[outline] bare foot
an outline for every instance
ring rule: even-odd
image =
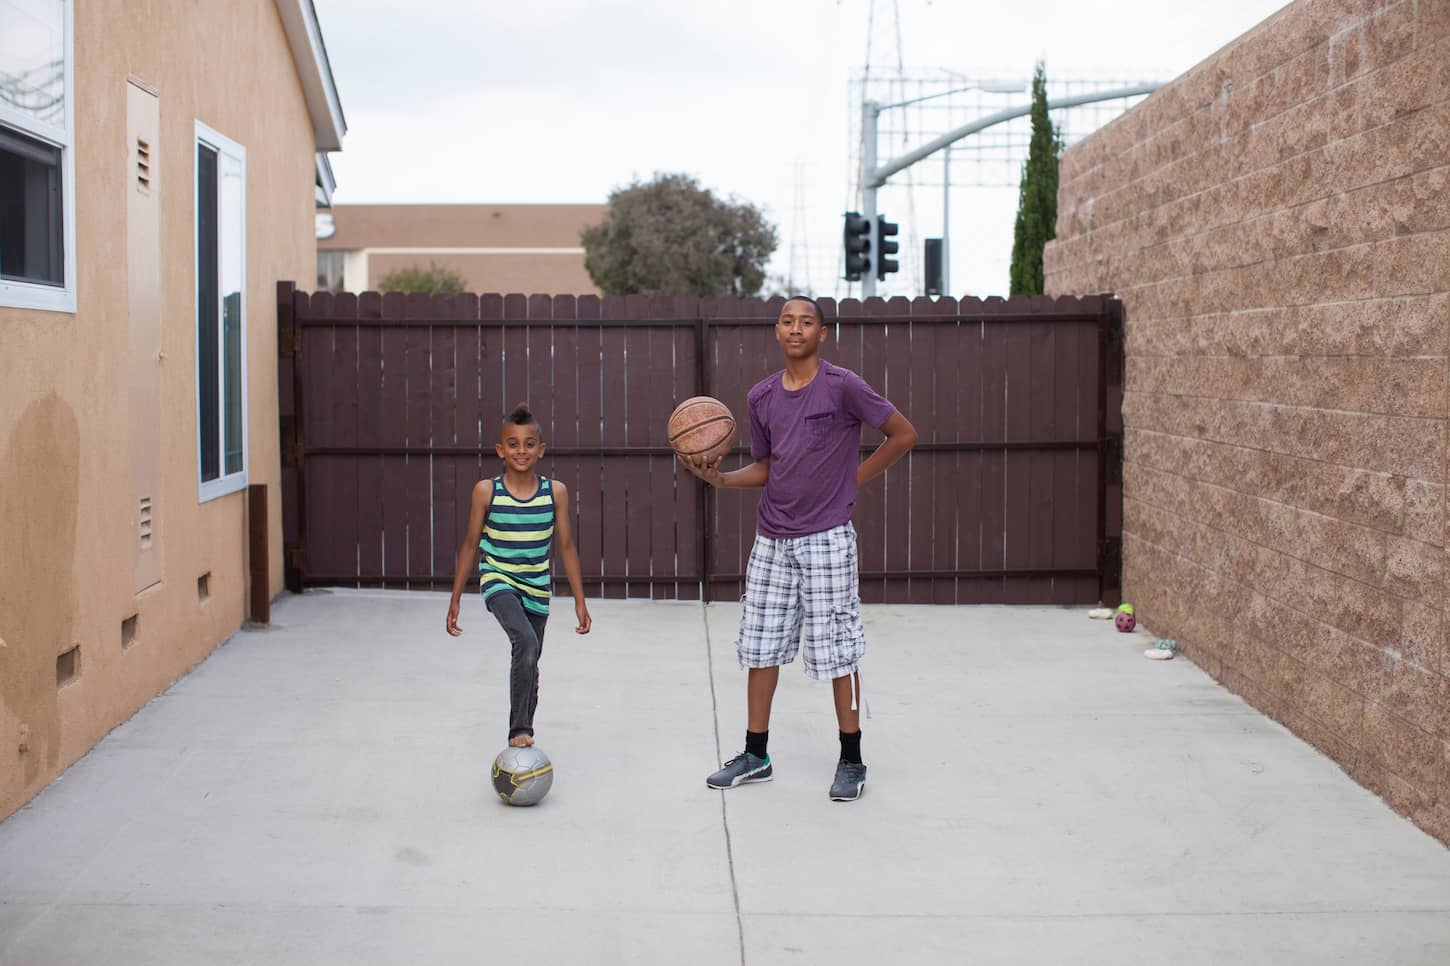
[[[520,735],[514,737],[509,740],[509,746],[514,747],[528,747],[534,745],[534,740],[532,736],[524,735]]]

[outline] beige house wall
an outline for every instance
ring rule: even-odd
[[[74,17],[75,179],[77,310],[74,314],[0,308],[0,572],[0,818],[15,810],[110,730],[237,630],[246,615],[247,581],[245,491],[198,504],[194,233],[194,122],[198,120],[246,147],[249,480],[270,486],[270,594],[282,587],[274,293],[277,278],[310,278],[315,268],[314,133],[277,7],[271,0],[200,4],[185,0],[158,0],[145,4],[76,3]],[[159,489],[154,507],[162,582],[137,597],[129,514],[132,492],[128,298],[128,192],[132,190],[133,150],[127,139],[128,78],[133,77],[159,97],[160,141],[152,150],[160,232]],[[62,689],[56,683],[56,655],[80,646],[79,676]],[[122,651],[121,621],[139,614],[135,643]],[[197,577],[210,573],[210,599],[198,600]]]
[[[470,291],[566,294],[600,294],[585,269],[580,234],[584,228],[602,221],[608,206],[601,204],[401,204],[397,205],[337,205],[323,213],[331,218],[335,233],[317,243],[319,251],[347,252],[345,288],[350,291],[379,290],[381,278],[400,268],[425,268],[434,263],[461,273]]]
[[[400,253],[392,251],[368,252],[368,290],[380,290],[380,280],[396,269],[427,266],[434,263],[459,272],[466,281],[466,290],[478,292],[510,292],[584,295],[599,293],[584,267],[583,251],[552,250],[548,251],[487,253],[420,252]]]
[[[1153,632],[1177,638],[1186,655],[1244,698],[1312,743],[1420,826],[1450,843],[1450,653],[1446,640],[1447,349],[1450,331],[1450,4],[1442,0],[1298,0],[1065,154],[1062,162],[1057,235],[1045,258],[1049,293],[1116,292],[1126,303],[1125,593]]]

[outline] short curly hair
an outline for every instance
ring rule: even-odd
[[[807,295],[798,294],[787,296],[785,302],[782,307],[792,301],[805,301],[812,305],[816,313],[818,321],[824,324],[826,320],[821,306],[815,298]]]

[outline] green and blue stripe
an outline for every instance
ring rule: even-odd
[[[549,558],[554,530],[555,508],[551,480],[540,476],[534,496],[521,501],[508,492],[501,475],[493,480],[493,492],[480,540],[480,587],[485,600],[500,592],[517,592],[526,610],[542,614],[548,614],[551,589]]]

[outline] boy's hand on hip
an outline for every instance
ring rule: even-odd
[[[446,626],[447,633],[454,637],[461,636],[462,630],[457,623],[460,610],[460,603],[457,599],[453,599],[450,604],[447,615]]]
[[[576,630],[577,634],[586,634],[590,632],[592,625],[592,620],[586,606],[582,601],[575,605],[577,623]]]

